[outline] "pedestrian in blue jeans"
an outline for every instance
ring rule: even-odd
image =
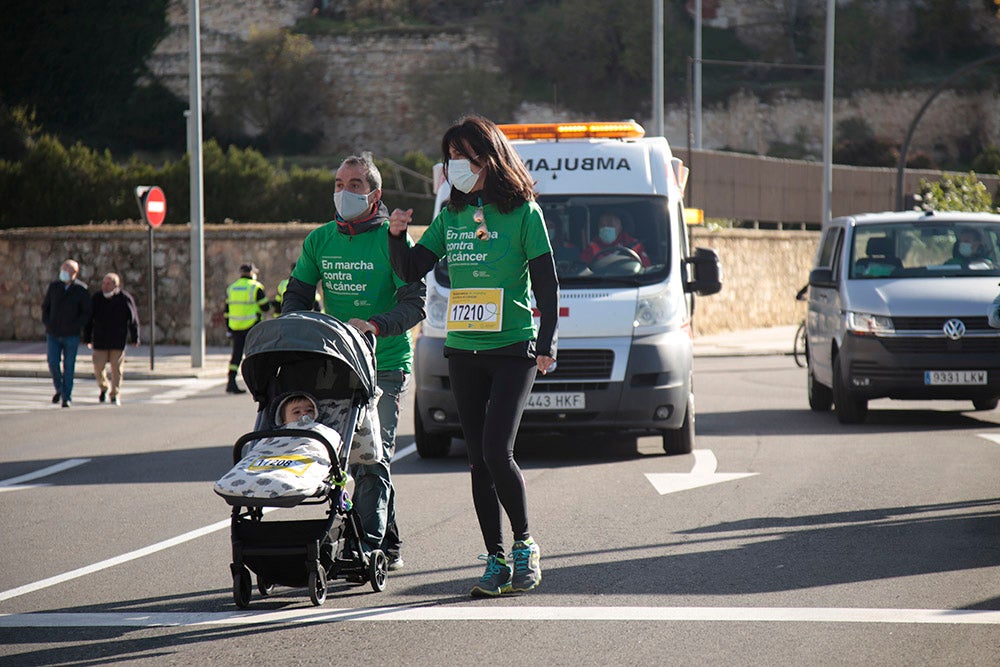
[[[50,284],[42,304],[42,319],[46,330],[48,367],[56,390],[51,402],[57,404],[61,402],[63,408],[71,407],[76,358],[80,342],[81,331],[91,318],[91,298],[86,284],[78,280],[79,265],[74,259],[66,259],[61,266],[58,279]]]

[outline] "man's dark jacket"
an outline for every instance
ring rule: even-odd
[[[139,343],[139,321],[136,307],[133,297],[126,290],[120,290],[110,298],[105,298],[102,292],[97,292],[93,295],[91,303],[92,316],[83,330],[83,343],[93,343],[93,348],[99,350],[123,350],[127,343]]]
[[[91,309],[91,300],[86,284],[76,279],[68,288],[64,282],[56,281],[50,284],[42,305],[42,318],[47,334],[56,337],[80,336],[83,328],[90,319]]]

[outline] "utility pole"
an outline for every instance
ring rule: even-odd
[[[203,186],[203,141],[200,57],[200,15],[199,0],[189,0],[189,103],[188,126],[188,150],[190,165],[190,253],[191,265],[190,312],[191,360],[192,368],[203,368],[206,347],[204,320],[204,240],[203,221],[204,215]]]
[[[834,39],[835,17],[835,0],[827,0],[826,33],[825,63],[824,70],[824,115],[822,213],[821,218],[823,227],[827,226],[831,218],[832,184],[832,161],[834,82]]]
[[[694,135],[694,149],[702,150],[702,34],[703,30],[702,5],[702,0],[695,0],[694,37],[693,105],[695,110],[693,131]]]
[[[663,61],[663,32],[664,10],[663,0],[653,0],[652,76],[653,80],[652,108],[653,136],[664,136],[664,84]]]

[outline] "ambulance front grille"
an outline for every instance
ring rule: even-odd
[[[538,375],[539,379],[544,378],[556,382],[563,382],[577,380],[607,380],[611,378],[614,361],[614,352],[610,350],[588,349],[566,349],[557,351],[557,367],[555,371],[544,376]]]

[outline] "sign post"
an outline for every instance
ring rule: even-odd
[[[149,227],[148,262],[150,318],[150,332],[149,336],[150,354],[150,371],[154,370],[155,364],[155,291],[154,268],[154,238],[153,231],[163,223],[166,213],[166,200],[162,189],[158,186],[137,186],[135,190],[136,197],[142,217]]]

